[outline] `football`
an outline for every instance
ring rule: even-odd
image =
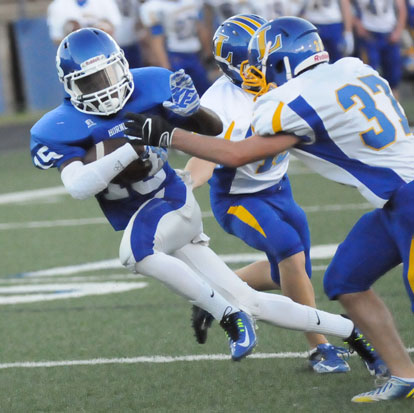
[[[141,180],[148,176],[148,174],[152,166],[151,161],[147,160],[137,159],[131,163],[111,181],[114,183],[124,185]],[[83,159],[84,164],[90,163],[114,151],[125,144],[130,141],[125,138],[115,138],[113,139],[109,139],[102,141],[95,145],[94,145],[88,150]],[[141,145],[142,151],[144,151],[144,147]]]

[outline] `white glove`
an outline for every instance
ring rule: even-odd
[[[170,75],[170,88],[172,97],[172,101],[163,101],[163,107],[177,114],[184,117],[190,116],[196,112],[200,106],[200,101],[198,93],[190,76],[185,73],[184,69],[180,69],[180,70]]]
[[[354,50],[354,37],[352,32],[350,31],[346,31],[348,32],[344,32],[344,43],[345,41],[344,54],[347,56],[353,55],[352,54]]]

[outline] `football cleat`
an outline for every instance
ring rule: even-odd
[[[357,327],[354,327],[354,329],[350,336],[344,342],[350,346],[350,352],[355,351],[362,359],[368,370],[371,375],[376,377],[379,381],[390,378],[390,373],[384,361],[380,357],[376,351],[373,347],[367,340]]]
[[[229,341],[229,345],[232,359],[235,361],[239,361],[251,353],[256,345],[257,341],[254,322],[248,314],[242,311],[241,311],[224,316],[220,323],[221,326],[225,331]]]
[[[349,357],[349,352],[346,348],[338,347],[334,346],[328,343],[324,344],[319,344],[316,348],[311,354],[309,358],[309,364],[312,369],[317,373],[341,373],[350,371],[350,365],[343,359]]]
[[[414,399],[414,382],[409,382],[395,376],[391,376],[391,377],[385,384],[378,388],[369,392],[363,393],[357,395],[352,398],[352,402],[359,403],[367,403],[387,400],[400,399]]]
[[[197,306],[193,305],[192,310],[192,325],[196,339],[199,344],[203,344],[207,341],[207,336],[208,328],[210,328],[214,319],[214,317],[208,312],[204,310]]]

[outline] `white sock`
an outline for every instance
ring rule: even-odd
[[[192,268],[212,286],[231,302],[235,299],[242,310],[249,312],[257,319],[268,322],[277,326],[300,331],[334,335],[343,338],[348,338],[352,332],[354,325],[352,321],[341,316],[329,313],[296,303],[289,298],[278,294],[259,292],[251,288],[236,275],[210,248],[197,244],[189,244],[173,253]]]
[[[260,311],[259,318],[270,323],[275,324],[290,329],[298,330],[306,332],[313,332],[321,334],[327,334],[343,338],[348,338],[353,331],[354,325],[352,321],[339,315],[333,314],[293,302],[290,298],[276,294],[258,292],[260,299],[259,307]]]
[[[231,303],[227,300],[217,291],[212,288],[191,269],[188,265],[176,258],[165,254],[158,252],[154,254],[146,257],[136,264],[136,270],[143,275],[150,276],[159,280],[169,288],[196,305],[204,309],[213,315],[213,317],[219,321],[226,315],[239,311],[238,306]]]

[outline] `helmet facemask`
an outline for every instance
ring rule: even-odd
[[[329,62],[329,55],[325,50],[316,27],[304,19],[289,16],[275,19],[262,26],[253,36],[249,43],[248,50],[248,64],[244,64],[241,73],[243,80],[242,87],[246,90],[259,96],[265,93],[272,87],[280,86],[320,63]]]
[[[113,114],[121,110],[133,92],[134,86],[128,64],[121,50],[107,58],[103,55],[97,56],[82,63],[81,70],[75,71],[63,76],[62,80],[64,84],[65,91],[70,95],[72,104],[80,111],[84,113],[105,116]]]
[[[276,83],[270,82],[268,83],[266,79],[266,73],[267,67],[266,65],[269,52],[271,46],[271,42],[267,42],[264,56],[260,65],[249,65],[248,59],[242,62],[240,70],[240,74],[243,80],[242,87],[246,92],[250,93],[255,95],[255,100],[262,95],[268,92],[269,89],[277,87]]]

